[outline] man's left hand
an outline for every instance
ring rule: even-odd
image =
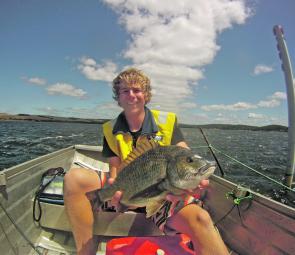
[[[193,190],[186,192],[188,193],[181,196],[177,196],[172,194],[168,194],[165,198],[173,203],[175,203],[182,199],[183,199],[188,195],[190,195],[196,198],[199,198],[201,195],[202,191],[208,187],[209,185],[209,180],[202,180],[197,188]]]

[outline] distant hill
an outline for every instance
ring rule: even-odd
[[[4,113],[0,113],[0,121],[25,121],[48,122],[62,122],[81,123],[98,124],[102,124],[109,119],[90,119],[84,118],[66,117],[62,117],[43,115],[39,115],[21,114],[13,115]],[[235,130],[240,130],[263,131],[280,131],[284,132],[288,131],[288,127],[279,125],[271,125],[259,127],[257,126],[242,125],[222,124],[215,124],[199,125],[183,124],[179,123],[180,127],[185,128],[193,128],[191,127],[197,128],[212,129]]]
[[[107,119],[90,119],[84,118],[66,117],[62,117],[43,115],[38,115],[22,114],[12,115],[10,114],[0,113],[0,120],[7,121],[26,121],[45,122],[61,122],[80,123],[99,124],[101,124],[107,121]]]
[[[186,128],[187,127],[192,127],[208,129],[214,129],[233,130],[242,130],[261,131],[277,131],[286,132],[288,131],[288,127],[280,125],[270,125],[258,127],[258,126],[243,125],[225,124],[214,124],[198,125],[180,124],[180,127]]]

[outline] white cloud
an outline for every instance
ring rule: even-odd
[[[256,105],[259,107],[272,108],[276,107],[280,105],[282,100],[286,100],[287,96],[286,97],[286,93],[282,92],[275,92],[273,95],[269,96],[267,100],[262,100]]]
[[[127,48],[123,52],[123,57],[132,61],[133,65],[148,74],[151,78],[153,88],[158,92],[153,96],[153,101],[155,105],[161,104],[162,110],[170,110],[169,105],[176,105],[190,97],[194,91],[193,87],[197,85],[199,80],[203,78],[203,67],[212,63],[220,47],[216,41],[218,34],[231,27],[236,24],[243,24],[251,14],[245,0],[238,0],[234,1],[226,0],[212,0],[208,1],[198,0],[163,0],[159,1],[153,0],[148,1],[136,0],[104,0],[104,2],[116,11],[119,17],[120,24],[125,27],[131,38]],[[114,64],[105,75],[105,64],[100,66],[92,59],[81,64],[79,68],[84,75],[89,79],[111,81],[114,77],[115,68]]]
[[[262,100],[258,102],[257,106],[267,108],[272,108],[276,107],[280,105],[280,101],[279,100],[275,100],[271,99],[273,100]]]
[[[197,104],[192,102],[183,102],[185,103],[181,103],[181,108],[186,109],[193,109],[197,107]]]
[[[82,65],[91,66],[96,66],[96,61],[94,59],[85,57],[82,57],[80,61]]]
[[[255,67],[253,71],[254,76],[255,75],[259,75],[264,73],[268,73],[273,71],[273,67],[260,64],[256,66]]]
[[[264,119],[267,117],[265,115],[261,114],[253,113],[249,113],[248,116],[248,118],[253,119]]]
[[[32,77],[30,78],[26,77],[22,77],[22,79],[31,84],[37,85],[40,86],[46,85],[46,80],[42,78],[36,77]]]
[[[118,106],[112,102],[113,103],[110,103],[100,104],[94,107],[88,108],[86,108],[70,107],[66,109],[67,116],[75,116],[83,118],[90,118],[94,119],[101,118],[111,119],[116,117],[121,111],[122,109]],[[103,114],[102,116],[102,112],[103,110]]]
[[[256,104],[244,102],[240,102],[233,104],[225,105],[225,104],[205,105],[201,106],[201,109],[205,111],[236,111],[253,109],[262,108],[271,108],[279,106],[281,103],[281,101],[286,99],[286,93],[282,92],[276,92],[272,95],[266,98],[266,100],[262,100],[260,101]]]
[[[80,61],[80,66],[79,64],[78,68],[87,78],[91,80],[95,80],[108,81],[108,82],[112,81],[115,77],[117,73],[117,65],[111,61],[106,61],[101,65],[97,64],[95,60],[91,58],[83,57]]]
[[[86,96],[87,92],[84,91],[84,90],[77,88],[76,89],[73,85],[65,83],[56,83],[46,88],[47,91],[49,95],[62,95],[74,97],[79,97],[77,98],[84,99]]]
[[[45,106],[43,107],[39,107],[35,108],[36,110],[42,114],[50,115],[55,116],[64,116],[61,113],[61,111],[55,108],[49,106]]]
[[[220,110],[225,111],[235,111],[244,110],[253,109],[257,108],[257,106],[249,103],[243,102],[238,102],[238,103],[227,105],[222,104],[216,105],[203,105],[201,108],[202,110],[207,111],[216,111]]]
[[[271,99],[278,100],[286,100],[287,98],[287,96],[285,92],[275,92],[271,97]]]

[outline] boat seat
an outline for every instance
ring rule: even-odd
[[[152,221],[146,218],[144,213],[139,213],[131,211],[128,211],[124,213],[110,212],[98,212],[94,214],[94,228],[93,230],[95,235],[110,236],[159,236],[163,235],[163,234]],[[41,202],[42,214],[40,224],[42,227],[64,231],[71,231],[70,225],[63,205],[52,204],[48,203]]]
[[[146,219],[145,214],[132,211],[128,211],[124,213],[110,212],[98,212],[94,214],[94,228],[93,230],[95,235],[108,236],[159,236],[163,234],[151,220]],[[39,197],[42,213],[40,221],[40,225],[45,228],[66,231],[71,231],[70,225],[64,208],[63,194],[63,176],[57,176],[46,188]],[[72,168],[79,167],[90,168],[93,170],[102,169],[102,171],[107,172],[108,170],[108,164],[102,162],[98,162],[84,155],[85,156],[76,156],[71,167]],[[39,213],[37,209],[36,213]]]

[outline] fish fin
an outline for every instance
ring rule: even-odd
[[[129,208],[129,207],[121,203],[119,203],[117,207],[117,211],[122,213],[127,211]]]
[[[159,144],[155,141],[151,139],[152,140],[145,141],[135,148],[129,153],[126,159],[124,159],[124,160],[119,167],[119,170],[121,170],[124,168],[137,158],[146,152],[159,146]]]
[[[100,197],[99,194],[99,189],[97,189],[86,193],[86,197],[87,197],[91,204],[93,212],[94,211],[99,210],[103,203],[103,202]]]
[[[164,204],[165,202],[165,200],[153,200],[149,202],[146,206],[146,218],[148,218],[157,213]]]
[[[136,193],[131,197],[129,199],[130,201],[135,200],[137,200],[143,198],[152,198],[158,196],[163,192],[163,189],[159,188],[160,187],[159,184],[163,182],[161,181],[150,186],[145,189],[142,190],[137,193]]]

